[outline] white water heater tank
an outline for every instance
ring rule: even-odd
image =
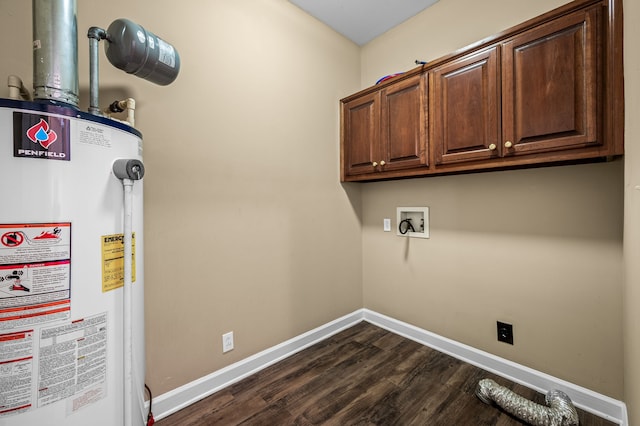
[[[3,206],[0,210],[0,426],[112,426],[145,424],[144,383],[145,360],[144,345],[143,190],[141,180],[134,181],[132,192],[133,214],[132,236],[133,283],[130,288],[132,292],[133,391],[131,419],[125,421],[123,345],[123,285],[124,279],[123,184],[112,172],[114,161],[120,159],[142,160],[142,139],[140,133],[127,125],[80,111],[74,108],[43,103],[0,99],[0,194]]]

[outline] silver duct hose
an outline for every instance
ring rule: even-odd
[[[67,103],[77,107],[79,87],[78,79],[77,36],[77,5],[76,0],[33,0],[33,75],[34,99],[54,100]]]
[[[545,398],[546,406],[537,404],[498,384],[494,381],[490,379],[483,379],[479,381],[476,390],[476,396],[483,402],[490,405],[494,403],[501,407],[507,412],[534,426],[575,426],[579,425],[579,420],[577,412],[569,397],[564,393],[558,390],[552,390],[548,392]]]

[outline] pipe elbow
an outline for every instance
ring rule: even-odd
[[[106,30],[103,29],[98,27],[90,27],[87,34],[87,37],[91,39],[98,40],[98,41],[103,40],[107,38],[107,35]]]
[[[7,84],[9,88],[9,96],[11,99],[24,100],[32,100],[31,94],[24,84],[20,77],[13,75],[9,75],[8,78]]]

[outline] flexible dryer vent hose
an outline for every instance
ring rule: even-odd
[[[548,392],[545,398],[547,406],[537,404],[498,384],[489,378],[480,380],[476,389],[476,396],[483,402],[487,404],[494,403],[501,407],[507,412],[534,426],[575,426],[579,425],[579,420],[577,412],[569,397],[564,393],[558,390],[552,390]]]

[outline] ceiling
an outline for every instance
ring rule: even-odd
[[[288,0],[292,3],[353,41],[359,45],[363,45],[392,28],[396,26],[437,2],[439,0]]]

